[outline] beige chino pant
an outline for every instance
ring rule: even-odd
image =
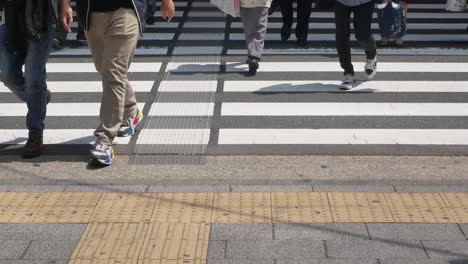
[[[135,10],[122,8],[112,12],[95,12],[91,13],[90,31],[85,31],[89,47],[92,53],[94,64],[102,79],[103,92],[101,101],[100,118],[101,123],[94,133],[97,138],[96,144],[104,144],[111,145],[121,125],[122,121],[135,116],[137,112],[137,103],[134,92],[128,80],[128,70],[130,66],[140,33],[138,20]]]

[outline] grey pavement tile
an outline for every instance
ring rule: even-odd
[[[23,259],[29,259],[33,260],[40,259],[70,259],[79,241],[80,240],[36,240],[31,243],[24,255]]]
[[[456,224],[395,224],[367,224],[371,239],[407,240],[464,240],[466,239]]]
[[[23,254],[28,246],[30,242],[29,240],[6,240],[0,239],[0,260],[12,260],[19,259]]]
[[[180,186],[174,185],[158,185],[156,186],[150,186],[148,190],[148,192],[195,192],[193,193],[202,192],[229,192],[230,190],[229,185],[185,185],[187,186],[181,185]]]
[[[423,258],[427,257],[426,254],[419,241],[393,241],[387,242],[367,240],[355,240],[351,241],[339,240],[330,240],[326,242],[329,258],[346,258],[353,259],[366,258],[370,259],[395,258]]]
[[[275,264],[275,261],[273,260],[209,260],[208,259],[207,264]]]
[[[0,192],[52,192],[62,192],[64,191],[66,186],[64,185],[0,185]]]
[[[467,264],[468,262],[460,262],[464,260],[460,260],[440,259],[382,259],[384,260],[380,260],[380,264]]]
[[[234,192],[311,192],[312,190],[312,186],[310,185],[231,185],[231,191]]]
[[[458,185],[428,185],[424,186],[424,185],[420,186],[416,185],[395,185],[395,188],[397,192],[467,192],[468,190],[468,186]]]
[[[430,258],[462,259],[466,259],[468,264],[468,241],[422,241],[423,244]]]
[[[317,192],[395,192],[393,186],[389,185],[344,185],[340,184],[342,185],[314,185],[312,186],[314,191]]]
[[[251,260],[258,259],[304,259],[325,258],[324,245],[322,241],[306,240],[249,240],[245,241],[238,240],[234,241],[228,241],[227,246],[227,259],[247,259]]]
[[[460,226],[466,238],[468,239],[468,224],[460,224]]]
[[[148,189],[148,185],[70,185],[66,187],[65,191],[68,192],[140,192],[144,192]]]
[[[213,240],[264,240],[273,239],[273,228],[272,224],[211,224],[210,239]]]
[[[337,239],[341,240],[358,239],[369,239],[366,228],[364,224],[351,224],[345,223],[347,224],[274,224],[274,234],[276,240],[291,239],[300,239],[323,240],[328,240]]]
[[[74,239],[80,239],[83,232],[87,225],[81,224],[0,224],[0,238],[4,239],[15,240],[51,240]]]
[[[308,259],[306,260],[279,260],[275,263],[278,264],[378,264],[378,261],[375,259],[361,259],[357,260],[345,259],[336,260],[326,259]]]
[[[207,259],[214,260],[221,260],[226,259],[227,242],[225,241],[209,241],[208,250],[208,255]]]

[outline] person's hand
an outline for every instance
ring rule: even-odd
[[[64,29],[67,33],[71,33],[71,30],[70,23],[73,22],[73,11],[70,4],[69,0],[62,0],[61,3],[62,9],[61,7],[61,12],[60,19]]]
[[[163,0],[161,8],[161,13],[162,17],[165,21],[170,22],[175,15],[175,6],[172,0]]]

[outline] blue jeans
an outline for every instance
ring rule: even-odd
[[[30,132],[42,134],[45,127],[44,121],[46,114],[47,97],[46,70],[46,63],[51,50],[53,41],[54,27],[50,26],[47,32],[41,33],[39,38],[35,39],[30,39],[27,48],[24,52],[10,52],[6,49],[5,40],[5,25],[1,25],[0,30],[0,79],[7,87],[23,101],[27,103],[28,111],[26,121],[27,127]],[[23,66],[25,66],[25,70],[23,74]]]

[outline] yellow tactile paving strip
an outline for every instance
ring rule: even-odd
[[[97,193],[0,193],[0,222],[5,223],[275,223],[279,222],[292,223],[340,222],[383,223],[468,223],[468,193],[380,193],[296,192],[264,192],[260,193]]]
[[[401,223],[468,223],[468,193],[378,193],[298,192],[224,193],[6,193],[0,193],[0,223],[84,223],[88,225],[71,259],[70,264],[130,263],[141,264],[206,264],[210,227],[210,223]]]

